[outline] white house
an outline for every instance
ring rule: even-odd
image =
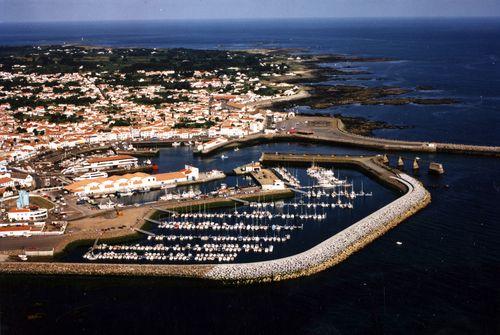
[[[42,208],[35,206],[29,206],[31,207],[19,208],[12,208],[8,211],[7,216],[10,221],[19,221],[23,222],[28,221],[42,221],[48,218],[48,211],[46,208]]]
[[[14,187],[15,184],[13,179],[9,177],[5,176],[1,177],[0,178],[0,186],[1,188]]]

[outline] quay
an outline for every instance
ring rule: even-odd
[[[178,201],[160,201],[156,203],[155,209],[165,212],[170,211],[189,211],[196,208],[216,208],[233,206],[236,203],[244,203],[258,200],[263,201],[271,201],[277,199],[281,199],[294,196],[294,192],[288,188],[280,190],[260,190],[259,188],[252,187],[243,189],[243,192],[231,195],[190,200]]]
[[[185,277],[219,281],[230,283],[246,283],[276,281],[314,274],[342,261],[374,240],[430,203],[430,194],[419,181],[403,173],[385,166],[381,156],[361,157],[332,156],[310,155],[306,157],[299,155],[292,156],[279,154],[265,154],[262,161],[267,162],[290,160],[311,161],[334,164],[350,164],[364,170],[404,193],[401,197],[308,250],[295,255],[274,260],[251,263],[171,265],[153,264],[149,265],[139,264],[75,263],[49,262],[3,262],[0,268],[0,273],[23,273],[79,275],[158,276]],[[159,208],[173,210],[188,210],[198,206],[206,206],[210,204],[218,207],[227,204],[234,203],[234,199],[216,197],[213,198],[158,204]],[[284,195],[284,192],[294,193],[289,189],[277,191],[270,191],[237,195],[239,199],[252,200]],[[148,218],[153,219],[151,214]]]
[[[212,171],[210,172],[200,172],[199,174],[199,178],[195,180],[184,181],[180,182],[177,183],[177,186],[186,186],[199,184],[224,179],[226,178],[226,174],[221,171]]]
[[[117,150],[114,152],[118,155],[129,155],[135,157],[141,158],[142,157],[155,157],[159,156],[160,149],[152,149],[150,150]]]
[[[139,228],[134,228],[135,231],[139,232],[148,236],[152,236],[153,237],[157,235],[155,234]]]
[[[334,155],[306,154],[272,153],[262,153],[260,160],[264,165],[312,165],[310,164],[344,166],[357,169],[376,179],[380,182],[398,190],[402,192],[406,192],[406,185],[393,177],[397,176],[398,171],[385,165],[383,156],[356,156],[352,155],[348,156]]]
[[[178,139],[180,138],[174,139],[155,140],[141,141],[132,141],[131,144],[135,147],[151,147],[156,148],[165,147],[169,147],[173,146],[174,143],[181,143],[183,144],[194,143],[194,141],[199,142],[206,142],[210,140],[212,138],[204,137],[195,137],[197,138],[185,139]]]
[[[233,147],[248,146],[269,142],[277,142],[281,141],[321,143],[353,147],[359,147],[383,151],[401,151],[434,153],[438,152],[460,154],[500,156],[500,146],[482,146],[461,144],[430,142],[424,142],[393,140],[358,135],[348,132],[340,119],[333,117],[301,116],[297,116],[292,118],[288,119],[277,125],[278,132],[266,134],[262,133],[254,134],[239,138],[230,140],[197,152],[196,153],[200,155],[210,155],[218,151]]]
[[[125,168],[114,169],[108,170],[104,170],[109,176],[116,175],[122,175],[132,173],[140,172],[151,173],[153,170],[153,165],[149,164],[144,164],[146,165],[140,165],[135,167]]]

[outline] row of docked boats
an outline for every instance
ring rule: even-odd
[[[362,188],[360,192],[356,192],[352,189],[350,190],[346,187],[342,188],[339,188],[338,191],[329,192],[323,189],[320,189],[316,191],[307,191],[304,195],[308,198],[314,198],[329,197],[333,198],[338,197],[344,197],[348,199],[354,199],[358,197],[367,197],[372,196],[372,192],[366,193],[365,193]]]
[[[183,245],[177,244],[173,246],[166,246],[162,244],[158,244],[153,246],[138,245],[126,245],[118,246],[102,244],[94,247],[84,254],[83,258],[92,261],[98,260],[133,261],[145,260],[146,261],[196,261],[200,262],[213,261],[234,261],[237,256],[241,253],[271,253],[275,250],[273,245],[264,245],[261,243],[246,243],[242,244],[236,243],[206,243],[191,245],[192,244]]]
[[[297,187],[297,188],[301,186],[301,184],[298,178],[288,171],[286,168],[282,167],[277,167],[272,169],[281,177],[282,181],[283,180],[288,184],[293,187]]]
[[[285,242],[291,238],[291,234],[287,234],[283,236],[246,236],[240,235],[236,236],[206,235],[199,236],[187,235],[188,236],[182,235],[183,236],[175,235],[157,235],[152,236],[148,236],[148,240],[161,241],[178,241],[176,240],[182,241],[187,240],[192,241],[196,239],[203,241],[208,241],[210,240],[216,242],[226,241],[241,242]]]
[[[172,215],[172,218],[179,218],[184,219],[191,218],[195,219],[202,218],[212,218],[223,219],[227,218],[240,219],[262,220],[267,219],[271,220],[274,219],[304,219],[323,220],[327,218],[325,213],[320,214],[316,213],[273,213],[266,210],[264,211],[254,210],[250,212],[245,211],[241,212],[235,211],[231,213],[210,213],[190,212]],[[327,207],[331,204],[323,203],[322,204],[310,203],[304,204],[294,203],[294,207],[297,208],[299,204],[308,207],[306,208]],[[286,203],[283,205],[293,205],[290,203]]]
[[[332,188],[337,186],[341,186],[347,184],[347,181],[341,180],[335,176],[334,170],[324,168],[313,164],[310,168],[306,171],[309,176],[317,180],[318,186],[325,188]]]
[[[192,221],[166,221],[158,224],[158,228],[163,229],[179,230],[200,231],[208,230],[219,231],[269,231],[267,230],[276,231],[292,231],[298,229],[303,229],[303,224],[299,225],[289,225],[287,224],[283,225],[275,224],[271,225],[267,224],[246,224],[242,222],[231,224],[224,222],[221,223],[213,221],[202,221],[198,222]]]
[[[190,190],[178,193],[167,193],[159,198],[159,200],[164,201],[176,200],[189,199],[194,199],[200,197],[203,193],[199,190],[194,190],[192,189]]]

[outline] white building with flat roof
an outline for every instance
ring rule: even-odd
[[[37,206],[30,206],[23,208],[12,208],[7,212],[7,216],[10,221],[23,222],[30,222],[43,221],[48,218],[48,210],[45,208],[41,208]]]
[[[91,171],[98,171],[112,169],[125,168],[134,167],[138,165],[138,159],[135,157],[127,155],[115,155],[117,156],[101,157],[91,158],[85,161],[83,164],[71,166],[67,168],[62,171],[63,174],[72,174],[85,173]]]

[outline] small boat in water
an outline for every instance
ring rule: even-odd
[[[222,159],[223,159],[223,160],[228,158],[229,157],[223,154],[219,157]]]

